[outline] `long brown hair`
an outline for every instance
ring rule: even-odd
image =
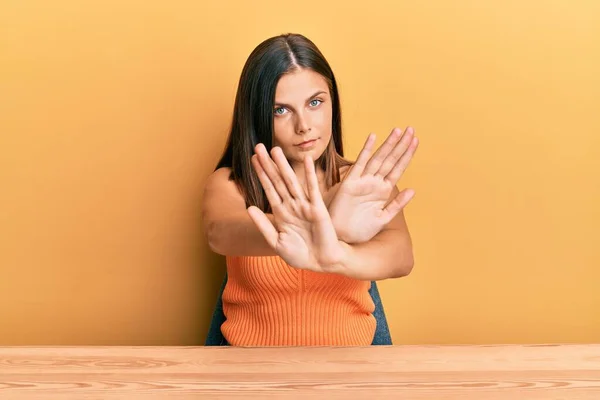
[[[276,87],[282,75],[299,68],[309,69],[322,75],[328,84],[332,100],[332,137],[326,149],[316,163],[325,173],[327,188],[340,181],[339,167],[351,164],[343,158],[343,150],[340,99],[334,74],[327,60],[312,41],[300,34],[284,34],[267,39],[258,45],[249,56],[243,68],[237,89],[231,126],[225,150],[215,169],[229,167],[231,171],[230,179],[234,180],[244,197],[247,207],[253,204],[265,212],[270,212],[270,206],[259,180],[251,164],[251,158],[258,143],[263,143],[269,152],[272,147],[274,106]]]

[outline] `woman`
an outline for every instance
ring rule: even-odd
[[[373,315],[378,300],[373,295],[374,281],[405,276],[411,271],[413,263],[412,244],[402,210],[415,194],[410,188],[400,192],[395,186],[417,148],[418,142],[412,129],[394,129],[381,147],[370,157],[376,137],[369,136],[355,164],[343,159],[340,102],[335,76],[325,58],[314,44],[302,35],[288,34],[266,39],[250,55],[242,71],[235,102],[232,126],[225,151],[214,172],[207,181],[203,201],[203,221],[211,250],[226,256],[227,280],[222,295],[222,305],[225,319],[220,328],[226,343],[237,346],[269,346],[368,345],[373,343],[378,323]]]

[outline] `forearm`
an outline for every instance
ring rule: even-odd
[[[413,255],[411,238],[394,230],[388,230],[380,233],[368,242],[353,244],[348,244],[340,242],[343,250],[340,262],[330,268],[331,272],[341,274],[355,279],[375,281],[406,276],[411,272],[413,265]]]
[[[238,212],[214,220],[206,222],[206,233],[210,249],[217,253],[226,256],[273,256],[277,254],[268,244],[264,237],[250,217],[247,212]],[[265,213],[271,222],[275,221],[273,215]]]
[[[269,246],[264,237],[246,212],[242,213],[238,212],[207,223],[206,228],[206,234],[210,248],[216,253],[227,256],[271,256],[276,255],[273,249]],[[266,214],[269,219],[273,221],[273,214]]]

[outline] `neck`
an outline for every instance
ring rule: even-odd
[[[306,175],[304,165],[301,161],[301,163],[294,163],[290,165],[294,171],[299,182],[302,187],[306,189],[307,185]],[[325,182],[325,172],[319,167],[315,164],[316,173],[319,184],[322,190]]]

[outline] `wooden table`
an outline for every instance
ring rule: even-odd
[[[314,397],[329,399],[516,399],[600,399],[600,345],[508,345],[486,346],[404,346],[352,348],[243,348],[221,347],[0,347],[0,399],[14,400],[29,399],[243,399],[303,398]]]

